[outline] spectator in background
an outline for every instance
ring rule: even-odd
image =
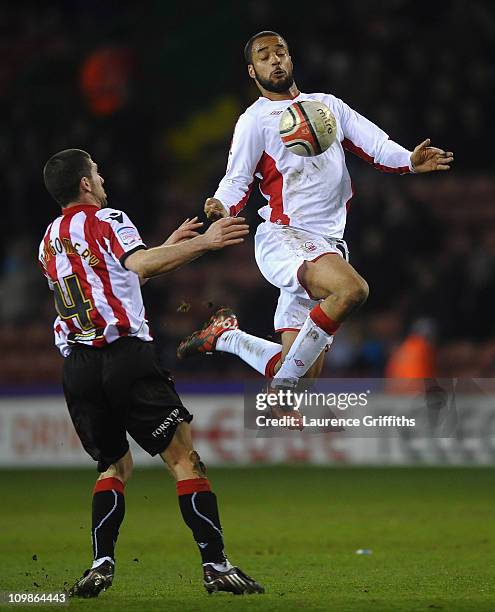
[[[419,318],[413,324],[410,333],[405,339],[392,353],[386,366],[385,373],[386,378],[397,379],[424,379],[436,377],[436,371],[435,324],[431,319],[425,318]]]

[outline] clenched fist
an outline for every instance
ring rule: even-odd
[[[204,211],[208,219],[212,220],[224,218],[229,216],[229,213],[225,209],[222,204],[218,199],[214,198],[207,198],[206,203],[205,201]]]

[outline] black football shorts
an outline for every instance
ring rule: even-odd
[[[191,422],[192,416],[183,405],[176,391],[169,372],[160,367],[153,343],[124,336],[102,349],[76,345],[64,361],[63,376],[63,387],[71,419],[84,448],[93,459],[98,462],[98,471],[103,472],[126,453],[129,448],[126,432],[146,451],[153,456],[164,451],[170,443],[179,422]]]

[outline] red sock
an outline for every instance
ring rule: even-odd
[[[215,494],[211,491],[209,482],[207,478],[198,478],[179,481],[177,483],[177,490],[180,508],[184,521],[191,530],[200,552],[203,564],[208,563],[224,563],[226,559],[223,549],[223,537]]]
[[[176,483],[177,493],[179,496],[184,495],[188,495],[196,492],[211,491],[210,483],[207,478],[198,478],[194,479],[181,480]]]
[[[118,478],[104,478],[96,482],[93,493],[92,510],[92,538],[94,559],[100,559],[104,557],[108,557],[114,560],[114,549],[119,533],[119,529],[125,514],[124,484]]]
[[[338,329],[340,327],[340,323],[336,322],[325,313],[319,303],[310,311],[310,316],[313,322],[325,332],[329,335],[333,335]]]

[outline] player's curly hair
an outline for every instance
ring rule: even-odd
[[[44,182],[46,189],[58,204],[63,207],[77,199],[79,195],[80,181],[83,177],[90,177],[91,171],[90,154],[83,150],[77,149],[66,149],[55,154],[46,162],[43,172]]]
[[[280,38],[285,44],[288,49],[288,45],[286,41],[283,36],[274,31],[261,31],[251,37],[246,44],[244,48],[244,55],[247,65],[252,64],[253,60],[252,55],[252,47],[254,42],[259,38],[267,36],[275,36]]]

